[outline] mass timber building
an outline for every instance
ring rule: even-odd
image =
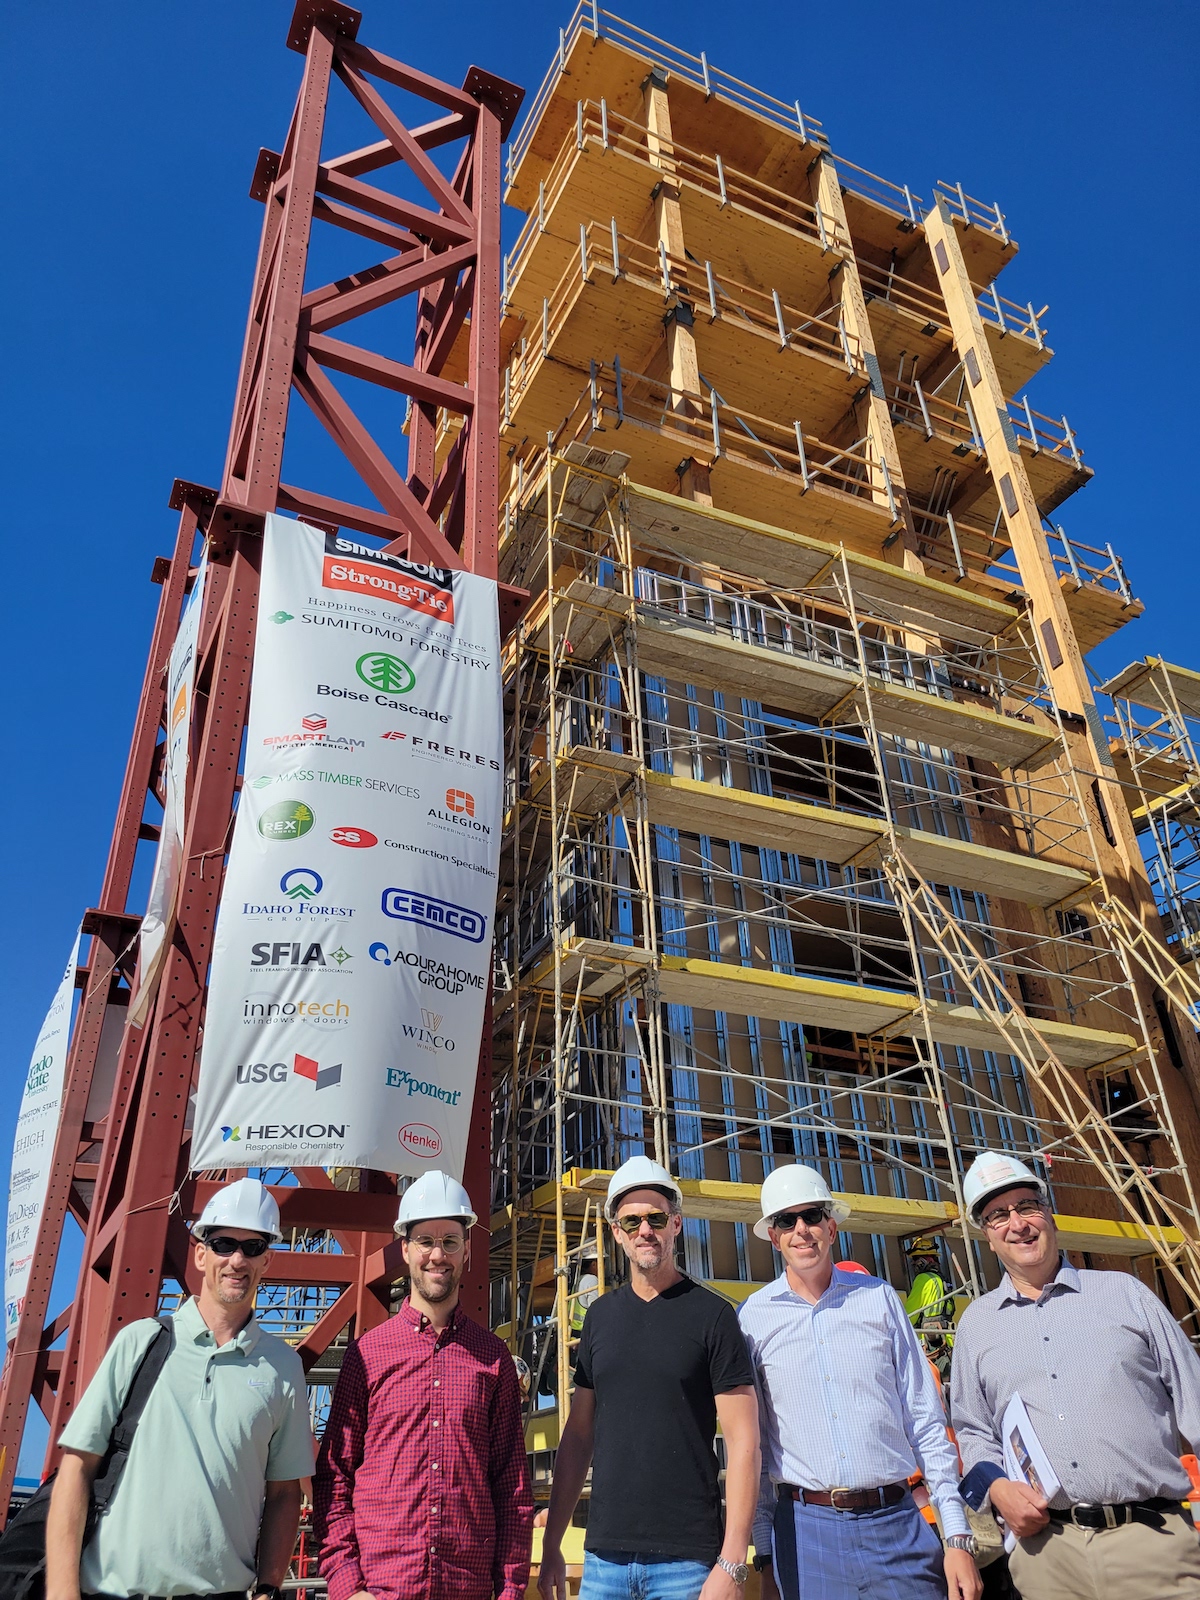
[[[507,648],[510,796],[497,927],[494,1074],[493,1318],[567,1407],[572,1310],[586,1258],[607,1273],[599,1212],[609,1171],[636,1151],[667,1160],[684,1181],[686,1268],[737,1296],[775,1273],[771,1247],[753,1236],[759,1182],[775,1163],[809,1161],[854,1205],[842,1249],[904,1288],[904,1237],[939,1232],[945,1269],[965,1294],[995,1282],[994,1261],[964,1224],[960,1178],[980,1148],[1017,1152],[1049,1179],[1066,1247],[1088,1262],[1138,1271],[1185,1318],[1200,1304],[1195,1192],[1200,1076],[1188,955],[1200,924],[1185,910],[1196,759],[1186,726],[1200,678],[1147,662],[1096,694],[1084,656],[1140,612],[1119,557],[1064,531],[1063,508],[1092,475],[1068,421],[1033,408],[1026,387],[1051,358],[1045,310],[1007,300],[999,284],[1018,247],[1000,210],[942,182],[924,199],[841,158],[808,108],[778,101],[587,3],[573,17],[508,155],[507,198],[526,218],[504,267],[501,578],[532,596]]]

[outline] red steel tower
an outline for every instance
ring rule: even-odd
[[[27,1293],[0,1390],[0,1507],[7,1507],[29,1400],[37,1400],[56,1437],[109,1341],[125,1323],[155,1313],[164,1278],[193,1287],[185,1219],[199,1211],[215,1183],[188,1179],[187,1105],[194,1081],[209,959],[239,776],[239,755],[248,711],[263,517],[280,509],[319,525],[384,537],[387,549],[418,561],[497,577],[501,151],[523,97],[523,90],[474,66],[456,89],[359,42],[360,13],[334,0],[298,0],[286,43],[305,58],[301,86],[282,152],[260,151],[251,189],[265,214],[221,489],[177,481],[170,503],[180,514],[174,553],[154,566],[162,592],[101,894],[83,920],[91,951],[80,965],[82,996],[71,1041],[53,1166]],[[158,833],[143,817],[150,795],[161,801],[165,669],[200,540],[207,540],[209,575],[200,627],[182,870],[172,934],[153,1006],[139,1029],[126,1020],[140,917],[127,908],[136,844]],[[268,1283],[327,1287],[339,1293],[298,1346],[310,1365],[348,1325],[361,1332],[383,1320],[400,1263],[392,1235],[396,1184],[388,1174],[362,1172],[351,1190],[314,1168],[275,1190],[286,1225],[331,1230],[340,1253],[276,1252]],[[292,391],[302,398],[376,502],[367,507],[280,480]],[[408,399],[407,460],[403,470],[348,402],[329,374],[347,375]],[[305,287],[314,222],[346,231],[380,247],[369,266],[337,281]],[[482,1217],[490,1212],[489,1029],[485,1028],[465,1180]],[[340,335],[346,324],[413,296],[414,347],[407,363],[369,348],[374,324],[353,344]],[[379,140],[338,156],[322,154],[327,106],[336,78],[375,125]],[[86,1232],[74,1304],[45,1324],[59,1242],[68,1211]],[[474,1314],[485,1315],[487,1243],[475,1255],[465,1301]],[[429,119],[410,127],[388,101],[423,101]],[[514,619],[521,595],[501,588],[501,631]],[[401,181],[386,190],[368,177],[390,166]]]

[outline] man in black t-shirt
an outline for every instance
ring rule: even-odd
[[[538,1586],[543,1600],[568,1600],[561,1541],[592,1465],[592,1486],[580,1600],[626,1600],[635,1593],[647,1600],[741,1600],[747,1551],[759,1485],[758,1411],[749,1356],[732,1305],[675,1269],[674,1248],[682,1226],[680,1188],[665,1169],[643,1156],[627,1161],[610,1182],[605,1213],[630,1264],[630,1283],[596,1301],[588,1310],[576,1356],[574,1397],[557,1453]],[[726,1449],[726,1511],[724,1531],[714,1439],[719,1418]]]

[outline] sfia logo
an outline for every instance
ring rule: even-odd
[[[293,615],[281,609],[270,615],[268,620],[276,624],[282,624],[294,620]]]
[[[428,1159],[434,1159],[441,1155],[443,1145],[442,1138],[436,1129],[428,1125],[414,1122],[403,1126],[398,1133],[398,1142],[405,1151],[415,1156]]]
[[[475,802],[472,794],[458,789],[447,789],[445,797],[446,809],[455,814],[465,813],[469,817],[475,817]]]
[[[280,879],[280,890],[291,900],[311,900],[319,895],[323,888],[323,879],[315,869],[297,869],[288,870]]]
[[[399,657],[386,652],[376,651],[362,655],[356,662],[356,673],[360,680],[377,690],[391,694],[406,694],[415,686],[416,678],[411,668]]]
[[[222,1125],[221,1130],[222,1142],[240,1142],[240,1126],[232,1126]]]
[[[279,941],[275,942],[256,942],[251,947],[251,967],[277,969],[298,969],[323,967],[332,961],[339,969],[352,958],[350,954],[340,947],[326,955],[320,942],[302,942]]]
[[[302,801],[293,800],[280,802],[267,808],[258,819],[258,831],[262,837],[275,841],[286,841],[296,839],[308,833],[314,825],[315,817],[311,808]]]
[[[361,849],[375,847],[378,843],[378,837],[366,829],[351,827],[336,827],[329,832],[331,841],[344,847]]]

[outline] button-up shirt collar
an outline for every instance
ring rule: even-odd
[[[1081,1289],[1080,1277],[1076,1268],[1060,1254],[1059,1268],[1055,1276],[1044,1287],[1038,1300],[1045,1300],[1058,1291],[1079,1293]],[[1009,1274],[1005,1272],[999,1287],[1001,1298],[999,1304],[1003,1306],[1010,1304],[1031,1303],[1028,1296],[1022,1295],[1015,1287]]]

